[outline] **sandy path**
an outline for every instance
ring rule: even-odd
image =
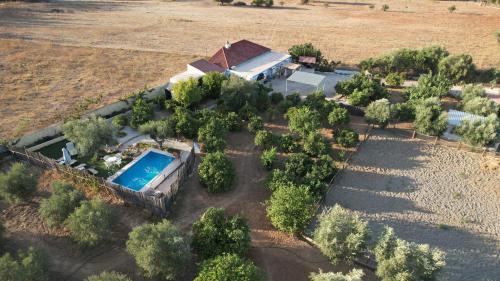
[[[376,130],[370,140],[363,144],[359,153],[354,156],[352,164],[336,182],[335,187],[327,196],[327,205],[339,203],[345,207],[359,212],[370,221],[376,237],[384,224],[394,227],[398,235],[405,239],[438,247],[446,252],[448,264],[442,274],[442,280],[494,280],[500,276],[500,222],[499,218],[500,210],[500,174],[493,172],[483,171],[479,168],[480,160],[479,155],[442,146],[436,146],[417,140],[413,140],[384,131]]]

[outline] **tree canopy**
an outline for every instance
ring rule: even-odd
[[[42,199],[39,210],[41,216],[49,227],[60,227],[73,211],[78,207],[82,201],[86,200],[85,195],[81,191],[77,190],[71,185],[65,183],[57,182],[53,182],[53,188],[54,192],[52,194],[48,199]]]
[[[315,132],[320,128],[321,122],[320,115],[317,111],[310,108],[306,106],[300,107],[293,107],[288,110],[286,114],[286,118],[288,119],[288,124],[290,131],[298,134],[304,138],[308,133]]]
[[[164,120],[160,120],[156,121],[152,120],[140,125],[139,130],[142,134],[148,134],[151,138],[157,142],[161,150],[163,147],[163,141],[167,138],[171,138],[176,136],[176,123],[174,117],[169,117]]]
[[[264,273],[250,261],[247,261],[240,257],[234,254],[223,254],[212,259],[204,261],[201,265],[200,271],[198,275],[193,281],[264,281],[265,277]]]
[[[311,281],[363,281],[364,273],[362,270],[358,269],[354,269],[349,272],[350,273],[345,274],[338,272],[322,272],[320,268],[319,273],[311,273],[310,278]]]
[[[432,97],[442,97],[448,94],[452,85],[450,81],[443,76],[439,75],[432,75],[432,73],[424,74],[419,77],[417,86],[412,86],[406,89],[405,93],[410,100],[417,100],[426,99]]]
[[[328,115],[328,122],[331,126],[342,125],[348,124],[350,120],[350,116],[348,111],[344,108],[340,107],[337,107],[332,110]]]
[[[381,128],[385,128],[391,120],[391,113],[390,102],[386,99],[380,99],[369,104],[365,111],[365,120],[370,124],[374,124],[380,126]]]
[[[4,173],[0,173],[0,197],[11,203],[17,204],[29,201],[34,195],[36,191],[38,177],[38,173],[29,167],[25,164],[17,162],[12,165],[8,171]]]
[[[216,152],[212,153],[209,153],[203,158],[201,163],[199,166],[198,171],[201,183],[207,187],[209,192],[214,192],[214,193],[226,191],[230,189],[233,182],[235,176],[235,172],[234,167],[232,163],[228,157],[221,152]]]
[[[446,78],[452,82],[455,83],[469,79],[473,74],[475,70],[475,65],[474,67],[472,56],[465,54],[450,56],[444,58],[439,62],[438,69],[438,73]]]
[[[222,82],[226,80],[227,79],[224,75],[224,74],[217,72],[207,72],[202,78],[202,92],[204,97],[209,98],[214,98],[214,99],[219,97],[221,93]]]
[[[135,128],[137,128],[142,124],[143,124],[152,119],[154,113],[153,111],[153,107],[147,102],[143,99],[141,98],[137,98],[139,99],[136,99],[132,107],[132,116],[130,121],[130,125]]]
[[[115,143],[115,138],[116,130],[114,126],[101,117],[92,116],[88,118],[70,120],[63,124],[62,129],[65,138],[69,140],[75,144],[79,154],[82,156],[90,156],[95,155],[98,151],[106,145],[113,144]]]
[[[447,123],[447,113],[442,110],[440,102],[438,98],[434,97],[419,101],[415,107],[415,116],[414,125],[416,130],[420,133],[427,135],[438,136],[446,129]]]
[[[248,81],[236,75],[232,75],[229,79],[223,81],[221,87],[221,99],[224,105],[231,111],[237,111],[244,106],[246,102],[251,100],[251,98],[257,94],[260,90],[259,82],[253,81]]]
[[[44,252],[31,247],[26,251],[18,251],[18,257],[16,258],[7,253],[0,257],[0,280],[11,281],[47,281],[52,280],[49,271],[48,260]]]
[[[194,105],[200,102],[202,98],[202,91],[198,84],[199,84],[198,80],[192,77],[191,78],[177,82],[172,88],[173,96],[174,100],[186,108]]]
[[[223,151],[226,146],[225,138],[227,133],[227,129],[219,118],[212,118],[198,130],[198,140],[203,143],[203,150],[210,153],[212,152]]]
[[[481,120],[465,120],[455,129],[458,134],[462,136],[464,141],[469,144],[473,146],[485,146],[497,138],[497,133],[500,129],[498,118],[495,114],[492,114],[483,121]]]
[[[86,281],[132,281],[132,279],[131,279],[124,274],[112,271],[110,272],[105,271],[101,273],[96,275],[89,276],[89,277],[84,280]]]

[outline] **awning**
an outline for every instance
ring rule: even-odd
[[[284,65],[283,64],[283,68],[288,69],[293,71],[297,70],[302,66],[299,64],[292,63],[288,63]]]
[[[316,57],[308,56],[300,56],[299,58],[299,62],[302,63],[311,64],[315,64],[316,62]]]

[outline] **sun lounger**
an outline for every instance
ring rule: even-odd
[[[91,174],[96,175],[98,174],[98,171],[93,168],[88,168],[87,171],[89,171]]]
[[[66,148],[72,157],[73,156],[74,156],[78,154],[78,152],[76,148],[75,147],[74,143],[70,142],[66,143]]]
[[[84,170],[85,170],[86,165],[84,162],[83,164],[79,164],[79,165],[74,168],[81,171]]]

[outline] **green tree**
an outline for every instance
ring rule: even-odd
[[[230,78],[222,82],[221,93],[221,99],[224,105],[228,110],[233,111],[237,111],[244,106],[247,101],[248,101],[260,91],[260,87],[258,82],[254,81],[248,81],[236,75],[232,75]]]
[[[110,272],[105,271],[97,275],[92,275],[85,279],[85,281],[132,281],[129,277],[124,274],[112,271]]]
[[[221,152],[215,152],[213,153],[209,153],[203,158],[198,170],[199,175],[201,183],[207,187],[209,192],[213,192],[213,193],[226,191],[230,189],[234,179],[235,173],[234,167],[231,161]]]
[[[132,107],[132,116],[130,121],[130,125],[134,128],[136,128],[145,123],[153,118],[153,114],[154,114],[152,106],[143,99],[141,98],[137,98],[139,99],[136,99]]]
[[[298,61],[300,56],[307,56],[314,57],[316,58],[316,62],[319,63],[323,58],[321,51],[315,47],[314,47],[312,43],[303,43],[305,44],[293,45],[288,51],[289,53],[292,57],[293,61],[297,62]]]
[[[30,247],[28,251],[19,251],[17,260],[8,253],[7,253],[0,257],[0,280],[11,281],[47,281],[51,280],[49,272],[49,268],[46,255],[41,251]]]
[[[174,100],[186,108],[194,105],[200,102],[202,98],[202,91],[198,84],[199,83],[197,79],[191,77],[189,79],[177,82],[172,88],[172,91]]]
[[[308,187],[304,186],[299,186],[297,187],[280,187],[272,193],[270,200],[266,201],[267,209],[266,207],[267,215],[270,219],[272,224],[279,230],[292,234],[298,234],[304,231],[307,226],[310,222],[314,215],[314,202],[315,200]]]
[[[197,134],[199,125],[197,120],[193,116],[192,112],[185,108],[181,107],[177,107],[173,116],[174,121],[176,125],[176,130],[177,134],[184,136],[185,138],[194,139]]]
[[[161,150],[163,147],[163,143],[166,138],[171,138],[176,136],[176,123],[174,118],[168,117],[167,119],[163,120],[156,121],[152,120],[140,125],[139,132],[143,134],[148,134],[159,146]]]
[[[338,106],[334,101],[326,100],[326,96],[322,90],[317,90],[307,95],[307,96],[303,103],[303,105],[315,110],[321,115],[322,119],[326,119],[331,111]]]
[[[472,84],[468,84],[463,87],[460,97],[463,105],[472,99],[479,97],[486,97],[486,93],[485,90],[482,85],[478,84],[479,85]]]
[[[165,219],[158,223],[144,224],[133,229],[129,234],[129,238],[126,243],[127,250],[134,258],[137,265],[143,269],[145,276],[149,278],[160,277],[165,280],[176,280],[179,275],[190,260],[191,257],[189,244],[184,237],[184,234],[177,229],[170,221]]]
[[[310,278],[311,281],[362,281],[364,276],[364,274],[363,270],[358,269],[354,269],[349,272],[348,274],[344,274],[339,272],[322,272],[320,268],[319,273],[311,273]]]
[[[86,247],[93,247],[113,237],[112,231],[115,221],[115,215],[113,209],[106,203],[99,199],[93,199],[89,201],[83,201],[79,207],[68,217],[67,222],[68,229],[70,230],[72,239],[81,246]]]
[[[449,56],[443,59],[439,62],[438,69],[439,74],[445,77],[453,83],[457,83],[467,79],[471,77],[475,70],[475,65],[474,67],[472,56],[465,54],[460,54],[462,55]]]
[[[357,257],[361,255],[367,248],[369,237],[369,231],[367,222],[363,220],[357,215],[343,208],[339,204],[323,212],[319,217],[319,224],[314,233],[314,239],[322,252],[335,264],[341,261],[351,262]]]
[[[53,182],[53,189],[54,191],[48,199],[42,199],[39,210],[40,216],[42,217],[49,227],[60,227],[69,216],[80,204],[80,203],[86,199],[84,194],[80,191],[75,189],[72,185],[59,182]]]
[[[345,147],[354,147],[359,141],[359,137],[358,133],[357,133],[351,129],[342,129],[334,134],[334,138],[335,140],[340,146]]]
[[[355,74],[351,79],[343,81],[338,82],[335,87],[336,93],[343,96],[347,96],[350,104],[363,106],[367,105],[370,101],[388,97],[388,94],[384,87],[381,84],[379,79],[370,78],[369,76],[361,74]]]
[[[498,105],[492,100],[486,97],[474,97],[476,98],[469,99],[463,106],[463,110],[466,112],[471,112],[469,113],[485,116],[487,116],[491,114],[498,114],[500,109]]]
[[[264,126],[264,123],[261,117],[255,115],[251,117],[250,118],[248,125],[248,128],[249,132],[254,133],[255,133],[260,130],[263,130]]]
[[[276,160],[277,156],[277,151],[276,147],[273,147],[269,149],[263,151],[261,156],[260,159],[261,164],[268,170],[271,170]]]
[[[213,259],[205,261],[201,264],[201,268],[199,274],[193,281],[264,281],[265,277],[264,273],[250,261],[247,261],[240,257],[234,254],[223,254]]]
[[[280,103],[280,102],[284,100],[284,97],[282,93],[278,92],[272,92],[270,95],[270,100],[272,104],[276,105]]]
[[[277,190],[278,188],[283,187],[288,187],[293,186],[295,185],[293,177],[293,175],[290,175],[286,172],[280,169],[273,169],[268,175],[268,176],[265,183],[266,187],[273,192]]]
[[[399,72],[401,73],[396,72],[392,72],[388,74],[385,79],[386,84],[390,86],[401,86],[405,81],[406,77],[404,72]]]
[[[304,176],[311,170],[313,162],[311,158],[307,155],[304,153],[291,153],[285,163],[285,170],[289,175],[293,175],[299,178]]]
[[[120,129],[127,125],[128,123],[128,117],[126,116],[127,115],[121,114],[116,116],[112,118],[112,123],[116,128]]]
[[[391,105],[391,118],[392,120],[401,121],[406,121],[413,120],[415,117],[415,109],[411,102],[406,102],[404,103],[398,103]]]
[[[313,133],[309,133],[305,139],[303,144],[304,152],[314,157],[326,154],[329,154],[331,149],[330,144],[326,138],[319,133],[317,132],[311,132]]]
[[[221,93],[222,82],[226,80],[227,79],[224,75],[224,74],[217,72],[208,72],[203,76],[202,81],[202,92],[204,97],[209,98],[213,98],[215,99],[219,97]]]
[[[226,128],[225,128],[223,123],[217,118],[211,118],[206,124],[199,129],[198,134],[198,140],[203,143],[203,150],[206,152],[210,152],[223,151],[226,146],[226,142],[225,139],[227,132]]]
[[[62,131],[65,137],[75,144],[78,151],[81,156],[90,156],[95,155],[98,151],[106,145],[113,144],[115,143],[116,128],[101,117],[93,116],[85,119],[76,119],[68,121],[62,125]]]
[[[370,124],[374,124],[380,126],[381,128],[385,128],[391,120],[391,113],[390,102],[386,99],[380,99],[369,104],[365,112],[365,120]]]
[[[465,120],[455,129],[458,134],[462,136],[464,141],[469,144],[473,146],[485,146],[491,142],[496,139],[498,131],[500,130],[500,125],[497,116],[494,114],[492,114],[484,120],[477,119],[471,120],[469,119]]]
[[[440,102],[438,98],[428,98],[417,103],[415,107],[415,115],[414,126],[416,130],[420,133],[427,135],[438,136],[446,129],[447,123],[447,113],[442,110]]]
[[[451,5],[453,6],[449,6],[448,9],[449,12],[452,13],[457,9],[455,5]]]
[[[277,142],[278,137],[273,134],[269,131],[265,130],[258,130],[255,136],[254,143],[257,147],[258,146],[265,148],[269,148],[278,144],[278,140]]]
[[[289,153],[296,152],[300,149],[300,145],[298,142],[297,138],[292,135],[288,134],[283,134],[278,138],[278,142],[279,148],[281,151]]]
[[[396,238],[391,228],[387,228],[379,239],[374,251],[376,258],[378,264],[376,274],[383,281],[408,280],[412,280],[433,281],[437,279],[437,274],[445,265],[444,255],[439,249],[431,249],[427,244],[418,244],[409,242]]]
[[[419,100],[428,98],[433,97],[441,97],[446,96],[449,92],[452,85],[448,79],[441,75],[433,75],[430,73],[428,74],[424,74],[419,77],[418,84],[417,86],[412,86],[406,89],[405,93],[410,100]]]
[[[0,174],[0,197],[11,203],[17,204],[29,201],[34,195],[36,191],[38,177],[38,173],[36,172],[25,164],[21,163],[14,163],[10,168],[8,172]]]
[[[338,108],[335,108],[329,113],[328,118],[328,122],[331,126],[335,126],[348,124],[350,120],[350,116],[348,111],[344,108],[340,107],[336,107]]]
[[[287,111],[286,116],[288,120],[288,124],[290,131],[298,134],[304,138],[309,132],[315,132],[319,129],[321,124],[320,115],[316,110],[313,110],[308,107],[292,107]]]
[[[243,123],[242,119],[237,113],[233,112],[229,112],[227,113],[226,113],[222,120],[226,129],[230,131],[240,131],[243,125]]]
[[[231,216],[227,215],[224,209],[211,207],[193,224],[193,231],[192,246],[195,252],[200,255],[203,259],[213,258],[222,254],[227,253],[236,254],[242,256],[247,252],[250,246],[250,230],[245,219],[238,216]]]
[[[357,106],[365,106],[369,103],[370,99],[370,95],[369,94],[367,91],[361,91],[356,89],[352,94],[348,96],[348,101],[350,105]]]

